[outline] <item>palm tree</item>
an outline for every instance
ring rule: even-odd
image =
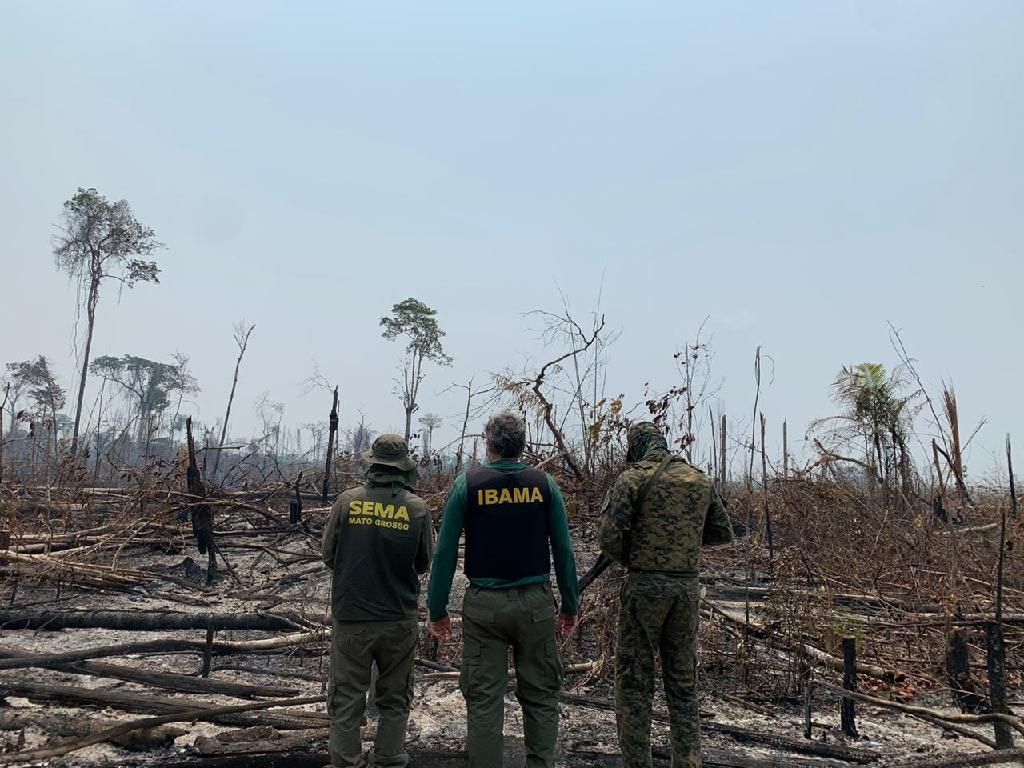
[[[813,427],[826,427],[826,436],[832,444],[831,458],[850,461],[861,466],[889,489],[897,478],[905,492],[912,488],[913,476],[907,439],[911,431],[914,412],[912,403],[918,393],[905,394],[906,387],[909,382],[906,370],[901,366],[889,371],[881,363],[863,363],[842,367],[833,384],[833,399],[845,409],[840,415],[820,420]],[[863,461],[842,456],[834,452],[844,448],[863,451]]]
[[[443,423],[443,419],[436,414],[428,413],[419,419],[419,423],[424,427],[426,431],[422,442],[423,446],[423,452],[424,456],[428,456],[431,450],[432,436],[433,431]]]

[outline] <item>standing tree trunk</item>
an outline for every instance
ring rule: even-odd
[[[1006,680],[1007,676],[1006,653],[1003,635],[1003,602],[1004,572],[1007,529],[1007,511],[1004,505],[1001,509],[1000,532],[1000,546],[998,558],[995,603],[995,621],[986,623],[987,651],[987,663],[990,687],[990,702],[992,713],[1012,714],[1006,702]],[[1009,728],[1005,722],[996,722],[995,727],[996,742],[999,749],[1008,749],[1013,747],[1013,739]],[[1016,513],[1016,499],[1014,491],[1011,442],[1010,434],[1006,435],[1006,451],[1010,481],[1011,507]]]
[[[422,379],[422,367],[424,359],[424,351],[417,347],[410,352],[410,358],[405,370],[405,385],[403,395],[403,403],[405,410],[405,440],[408,446],[411,437],[412,423],[412,416],[418,407],[417,401],[419,385]]]
[[[721,413],[720,442],[720,469],[721,473],[720,482],[720,492],[724,492],[727,481],[728,464],[727,463],[727,418],[725,413]]]
[[[788,437],[787,426],[787,422],[784,420],[782,428],[783,446],[783,478],[788,480],[789,464]]]
[[[767,467],[765,443],[766,420],[763,411],[760,415],[761,445],[762,481],[762,488],[765,523],[765,529],[769,553],[769,570],[773,570],[774,558],[774,552],[772,522],[769,503],[769,490],[767,484]]]
[[[90,291],[87,306],[87,332],[86,343],[83,358],[75,415],[72,440],[70,451],[73,456],[77,455],[79,440],[80,425],[89,364],[91,352],[91,345],[94,331],[96,306],[99,298],[99,279],[93,278],[90,284]]]
[[[329,501],[329,490],[336,436],[338,431],[339,422],[338,403],[338,387],[336,386],[333,393],[333,403],[329,418],[329,435],[324,477],[322,487],[322,496],[321,501],[326,505]]]
[[[464,459],[464,448],[465,440],[471,409],[473,394],[472,386],[474,380],[471,378],[467,386],[467,398],[465,411],[459,439],[459,448],[456,463],[456,474],[461,469]]]
[[[212,584],[216,576],[216,547],[214,539],[213,514],[211,507],[205,503],[206,490],[197,465],[191,417],[186,419],[186,435],[188,462],[186,473],[187,492],[192,496],[191,521],[200,554],[208,554],[207,584]]]
[[[6,438],[3,427],[3,412],[6,407],[9,397],[11,385],[8,382],[5,387],[3,400],[0,404],[0,484],[2,484],[3,478],[3,450]]]
[[[226,439],[229,418],[239,376],[240,365],[246,350],[249,337],[256,325],[251,325],[248,330],[244,330],[244,325],[238,324],[235,339],[239,347],[239,354],[236,361],[232,385],[229,396],[220,439],[214,460],[214,464],[210,476],[216,482],[218,468]]]

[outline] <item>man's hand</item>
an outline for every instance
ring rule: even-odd
[[[450,617],[446,616],[436,621],[431,621],[427,623],[427,630],[430,635],[434,637],[440,642],[447,642],[451,639],[452,633],[451,622]]]
[[[578,616],[563,613],[559,613],[557,620],[557,630],[559,635],[564,638],[569,636],[578,624]]]

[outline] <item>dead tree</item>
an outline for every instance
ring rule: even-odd
[[[216,549],[213,528],[213,515],[211,507],[202,501],[206,499],[207,493],[197,463],[192,427],[192,420],[190,416],[186,420],[186,432],[188,463],[186,474],[187,492],[199,503],[193,503],[190,510],[192,527],[200,554],[208,554],[207,584],[212,583],[216,576]]]
[[[5,384],[3,400],[0,403],[0,484],[2,484],[3,478],[3,450],[5,439],[5,433],[3,427],[3,413],[9,398],[12,383],[8,382]]]
[[[559,370],[562,363],[589,350],[600,338],[606,323],[603,315],[595,325],[592,333],[588,334],[567,314],[564,321],[575,328],[574,344],[569,351],[545,363],[533,378],[528,377],[518,380],[506,375],[496,376],[496,386],[500,391],[507,392],[516,397],[523,408],[529,407],[537,413],[552,436],[556,447],[575,479],[581,483],[586,483],[588,477],[570,449],[563,432],[555,418],[555,404],[542,390],[548,375]]]
[[[1005,558],[1007,531],[1007,508],[1002,505],[1000,524],[1000,545],[998,557],[995,603],[995,620],[986,624],[987,654],[987,666],[989,677],[991,712],[1011,715],[1007,702],[1006,688],[1007,670],[1006,651],[1003,634],[1003,601]],[[1009,728],[1005,722],[996,722],[994,726],[997,745],[999,749],[1008,749],[1013,747],[1013,739]],[[1006,450],[1010,482],[1011,507],[1016,513],[1016,501],[1013,477],[1011,439],[1007,433],[1006,442]]]
[[[226,439],[229,419],[239,376],[240,365],[246,350],[249,338],[255,327],[253,323],[246,331],[244,321],[236,324],[234,339],[239,349],[239,353],[236,362],[233,379],[228,401],[220,438],[214,461],[211,477],[216,480],[219,465]]]
[[[772,521],[769,503],[769,491],[767,483],[767,465],[765,443],[766,420],[763,411],[760,415],[761,449],[762,479],[762,489],[765,523],[765,529],[769,553],[769,569],[773,568],[774,560],[774,547],[773,538]]]
[[[477,397],[494,392],[496,387],[490,386],[480,389],[474,389],[474,381],[475,377],[471,377],[466,384],[453,384],[441,392],[441,395],[453,389],[462,389],[466,391],[466,402],[459,437],[448,446],[458,443],[455,471],[459,472],[464,464],[465,456],[465,446],[466,438],[471,436],[468,432],[470,419],[480,415],[482,411],[492,401],[494,396],[482,405],[474,407],[474,401]]]
[[[329,418],[329,435],[324,477],[323,479],[321,499],[323,504],[329,504],[329,493],[330,479],[337,435],[339,422],[338,403],[338,388],[336,385],[333,392],[333,403]]]

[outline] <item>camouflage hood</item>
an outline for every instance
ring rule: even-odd
[[[668,451],[667,441],[661,429],[655,424],[651,422],[638,422],[629,427],[627,438],[627,461],[633,463],[641,461],[649,455],[662,455]]]
[[[418,470],[414,468],[405,471],[385,465],[373,464],[366,470],[366,479],[371,485],[384,486],[402,486],[412,492],[418,480]]]

